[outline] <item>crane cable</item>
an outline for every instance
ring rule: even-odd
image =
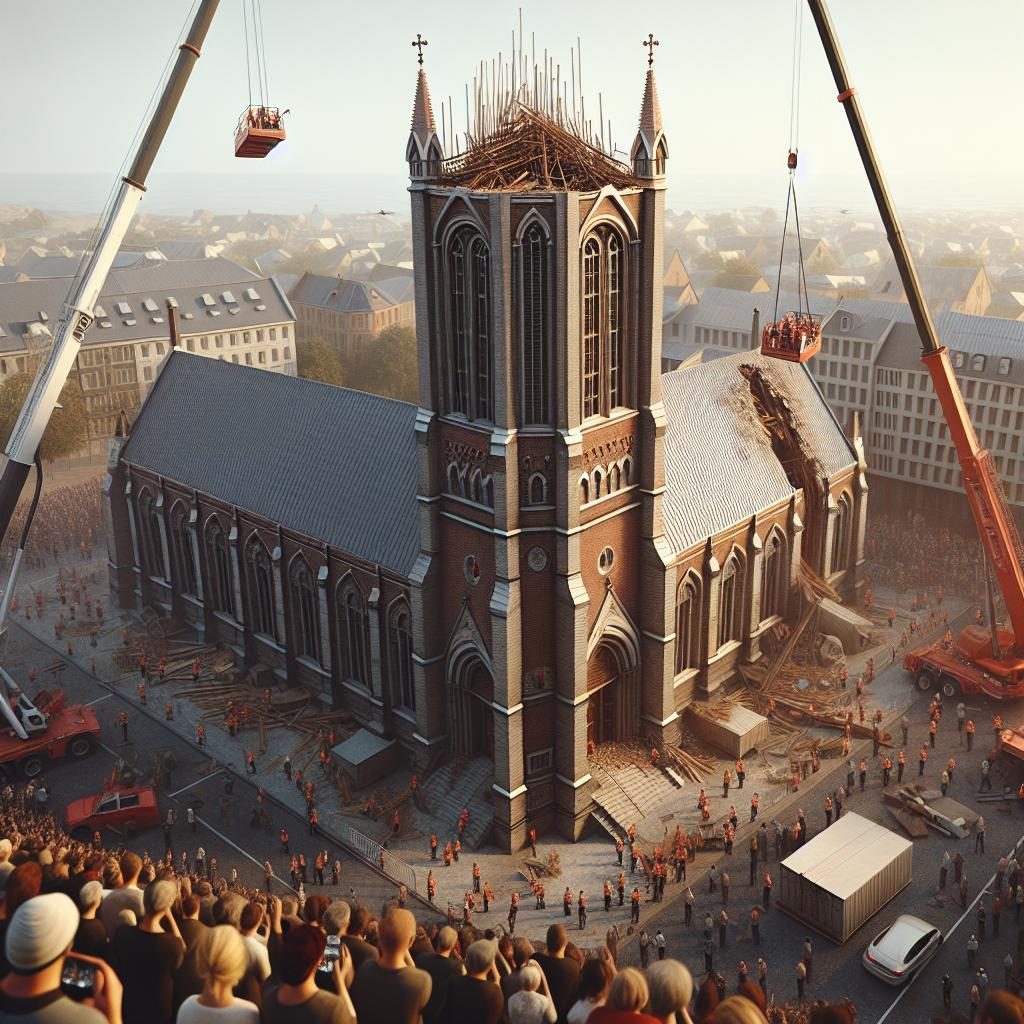
[[[795,181],[795,173],[797,165],[800,112],[800,90],[802,66],[802,35],[803,5],[802,0],[795,0],[793,53],[791,69],[791,95],[788,167],[789,177],[775,300],[773,322],[777,322],[786,241],[791,205],[793,210],[798,251],[797,312],[802,315],[805,303],[810,314],[809,294],[804,264]]]
[[[248,107],[252,107],[251,59],[249,45],[249,40],[248,21],[246,9],[246,0],[241,0],[246,56],[246,64],[248,95]]]

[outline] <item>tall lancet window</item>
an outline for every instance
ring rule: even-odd
[[[450,341],[449,406],[451,411],[472,419],[489,421],[493,419],[493,360],[491,340],[490,307],[489,252],[483,238],[470,229],[464,229],[454,236],[449,246],[448,277]]]
[[[583,248],[582,330],[583,394],[583,418],[607,415],[616,407],[628,405],[628,383],[626,374],[623,245],[618,233],[606,226],[601,226],[588,237]]]
[[[548,238],[540,224],[534,222],[525,231],[520,242],[521,278],[520,314],[521,318],[522,389],[522,421],[524,425],[550,423],[550,352],[549,343]]]

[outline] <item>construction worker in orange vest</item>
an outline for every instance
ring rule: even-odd
[[[919,751],[919,777],[924,775],[925,767],[928,755],[928,750],[926,746],[922,744]]]
[[[883,787],[888,787],[890,781],[892,766],[892,760],[887,754],[883,759],[882,763]]]
[[[758,795],[755,791],[751,798],[750,811],[750,821],[752,822],[756,820],[759,807],[759,800]]]
[[[929,742],[932,749],[934,750],[937,731],[937,722],[933,718],[929,724]]]
[[[832,820],[834,809],[834,805],[831,796],[826,796],[825,803],[825,807],[826,827],[828,827],[832,824]]]
[[[126,711],[122,710],[118,716],[117,723],[122,731],[123,740],[127,742],[128,736],[128,716]]]
[[[202,748],[205,744],[205,729],[202,723],[198,723],[196,732],[197,744]]]
[[[762,901],[764,906],[764,910],[767,914],[770,908],[770,899],[773,882],[770,872],[767,869],[764,874],[763,883]]]
[[[603,886],[604,906],[606,912],[610,912],[612,900],[612,889],[610,881],[606,880]]]
[[[897,762],[897,779],[898,783],[902,783],[906,762],[905,752],[901,749],[898,753]]]
[[[997,713],[993,718],[994,743],[998,747],[1000,737],[1003,727],[1001,716]]]
[[[967,744],[967,750],[970,751],[972,750],[975,727],[973,720],[968,719],[966,723],[965,729]]]
[[[731,781],[731,774],[728,768],[725,768],[723,772],[723,798],[727,798]]]
[[[623,858],[624,844],[621,837],[617,837],[615,845],[619,867],[623,862]]]
[[[745,776],[745,766],[742,758],[736,761],[735,766],[735,770],[737,781],[737,788],[742,790],[743,788]]]

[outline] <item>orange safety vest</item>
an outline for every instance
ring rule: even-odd
[[[905,766],[906,760],[904,751],[900,750],[898,754],[898,763]]]

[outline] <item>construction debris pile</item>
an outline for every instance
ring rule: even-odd
[[[358,726],[349,713],[324,710],[307,690],[300,688],[260,690],[251,675],[237,672],[233,653],[224,645],[193,642],[174,638],[183,631],[180,622],[146,613],[144,631],[124,631],[122,646],[114,651],[114,662],[124,674],[133,673],[147,685],[158,688],[153,697],[169,703],[174,697],[188,700],[201,711],[201,721],[227,724],[242,737],[242,754],[250,749],[263,754],[268,749],[267,734],[270,729],[287,728],[298,734],[296,745],[287,753],[295,768],[304,772],[321,757],[321,751],[350,736]],[[270,771],[278,770],[285,759],[281,757],[268,766]],[[256,731],[255,743],[244,734]]]
[[[883,801],[888,807],[890,813],[911,838],[921,838],[927,836],[929,827],[942,834],[958,840],[968,836],[978,817],[976,812],[924,784],[908,783],[889,786],[883,790]]]
[[[627,742],[608,742],[597,747],[588,754],[591,763],[611,772],[631,765],[644,768],[658,767],[673,771],[686,780],[702,785],[714,770],[715,756],[700,749],[696,741],[686,743],[686,749],[670,744],[659,743],[654,746],[642,746],[639,741]]]
[[[544,190],[596,191],[609,184],[621,189],[636,187],[638,182],[629,169],[542,112],[524,104],[514,102],[509,104],[495,129],[484,137],[472,139],[466,152],[445,162],[438,180],[443,184],[467,188],[474,191],[489,190],[517,191]]]

